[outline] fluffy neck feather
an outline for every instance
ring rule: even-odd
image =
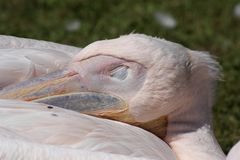
[[[183,106],[168,116],[168,128],[167,135],[165,140],[169,143],[171,147],[176,154],[179,160],[193,160],[191,159],[198,160],[208,159],[215,160],[225,160],[225,156],[218,143],[212,131],[211,112],[212,98],[211,89],[206,83],[205,86],[201,85],[200,89],[196,90],[195,94],[191,94],[191,98],[196,97],[198,98],[193,99],[192,104],[188,104],[187,106]]]

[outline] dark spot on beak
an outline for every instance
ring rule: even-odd
[[[53,113],[50,115],[55,116],[59,116],[57,114]]]
[[[48,109],[53,109],[53,106],[47,106]]]

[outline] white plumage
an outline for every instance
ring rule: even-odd
[[[229,160],[239,160],[240,158],[240,141],[236,144],[235,144],[229,152],[226,159]]]

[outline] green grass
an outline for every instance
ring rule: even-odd
[[[52,41],[83,47],[91,42],[101,39],[108,39],[133,32],[144,33],[150,35],[162,37],[169,40],[180,43],[194,50],[206,50],[219,57],[219,61],[223,68],[224,77],[224,81],[220,83],[218,91],[216,104],[214,107],[214,125],[216,136],[226,154],[233,144],[237,142],[240,138],[240,37],[240,19],[233,18],[233,7],[239,0],[210,0],[206,1],[186,0],[170,0],[172,1],[154,0],[145,1],[135,0],[130,1],[124,0],[101,0],[97,1],[89,0],[70,0],[66,1],[62,0],[37,0],[33,1],[25,0],[0,0],[0,34],[5,34],[44,40]],[[178,20],[178,26],[174,29],[167,29],[160,26],[153,17],[153,13],[159,10],[164,11],[173,15]],[[75,19],[80,19],[81,23],[80,29],[74,32],[68,32],[65,28],[65,23]]]

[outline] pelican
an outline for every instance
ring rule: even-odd
[[[27,60],[27,65],[23,62],[22,67],[11,67],[15,62],[4,64],[0,72],[10,74],[13,70],[17,72],[7,79],[3,78],[0,94],[1,101],[0,109],[1,143],[0,147],[2,159],[13,159],[19,156],[24,159],[60,159],[72,159],[120,159],[141,158],[146,159],[193,160],[209,159],[214,160],[222,160],[226,158],[219,145],[212,131],[211,110],[213,104],[215,84],[219,77],[218,63],[206,53],[190,50],[178,44],[161,39],[139,34],[130,34],[115,39],[98,41],[93,43],[82,49],[74,48],[55,44],[11,37],[3,37],[8,42],[1,46],[6,46],[0,54],[11,56],[10,52],[14,49],[15,55],[21,54],[21,50],[27,50],[22,58]],[[46,58],[43,63],[38,56],[50,53],[51,57]],[[35,51],[43,52],[34,58]],[[59,61],[57,55],[60,51],[62,55]],[[21,76],[14,76],[19,72]]]

